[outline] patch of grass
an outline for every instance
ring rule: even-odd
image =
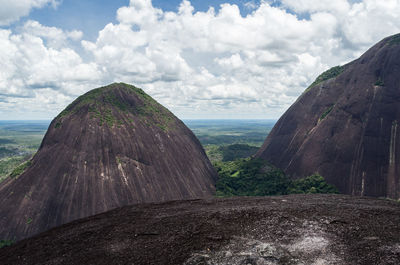
[[[33,220],[33,219],[29,217],[26,222],[26,224],[31,224]]]
[[[136,112],[146,123],[148,125],[153,125],[159,127],[162,131],[167,131],[173,128],[174,124],[173,114],[164,107],[158,103],[156,101],[146,94],[146,96],[142,96],[144,95],[140,93],[138,94],[141,95],[143,105],[137,107]]]
[[[123,126],[123,121],[117,119],[116,113],[128,113],[137,114],[144,119],[149,119],[149,125],[154,125],[165,131],[171,129],[173,125],[173,114],[149,96],[141,89],[134,86],[122,83],[115,83],[107,86],[94,89],[79,97],[73,102],[63,111],[56,117],[57,122],[55,126],[57,129],[62,123],[63,117],[70,115],[79,111],[83,108],[87,108],[93,119],[98,119],[101,126],[105,124],[111,128],[115,123],[119,127]],[[120,89],[124,89],[129,93],[135,93],[141,100],[141,104],[138,106],[132,106],[122,98],[115,94],[115,90],[116,86]]]
[[[377,81],[376,81],[374,85],[377,86],[384,86],[384,81],[379,77]]]
[[[13,178],[20,176],[28,167],[32,165],[32,163],[30,159],[29,161],[27,161],[21,164],[17,167],[11,172],[10,177]]]
[[[1,248],[5,247],[10,246],[15,243],[15,240],[0,240],[0,248]]]
[[[345,67],[343,66],[336,66],[334,67],[333,67],[319,75],[313,83],[307,88],[305,92],[306,92],[311,88],[325,81],[338,76],[344,71]]]
[[[129,105],[126,103],[122,101],[114,94],[109,93],[105,95],[104,100],[105,103],[109,103],[111,105],[124,112],[128,110],[129,109]]]
[[[100,125],[106,124],[111,128],[116,122],[116,118],[111,108],[107,107],[111,105],[119,110],[124,111],[128,110],[128,104],[117,98],[116,94],[113,94],[112,90],[117,84],[111,84],[111,85],[94,89],[79,97],[74,101],[64,110],[56,117],[57,122],[55,126],[57,129],[62,123],[62,118],[66,116],[70,115],[79,111],[84,107],[88,108],[88,112],[91,113],[91,118],[99,119]]]
[[[389,45],[393,45],[400,44],[400,34],[397,34],[393,36],[392,37],[388,42]]]
[[[319,119],[319,122],[323,120],[323,119],[327,117],[332,110],[334,106],[333,104],[332,106],[331,106],[324,111],[321,115]]]
[[[106,109],[103,114],[102,119],[103,123],[105,122],[110,127],[112,127],[115,122],[116,122],[116,118],[114,117],[112,113],[112,109]]]

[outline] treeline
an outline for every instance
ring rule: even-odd
[[[238,159],[233,161],[223,162],[216,162],[214,165],[219,175],[219,179],[216,186],[218,197],[239,196],[255,196],[282,195],[304,193],[339,193],[336,187],[327,183],[322,176],[315,174],[301,179],[293,180],[289,179],[281,170],[260,159],[253,159],[247,158],[245,159]]]

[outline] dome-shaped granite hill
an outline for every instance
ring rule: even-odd
[[[268,160],[276,166],[282,169],[293,178],[302,177],[315,173],[321,174],[328,182],[337,186],[340,191],[347,194],[394,198],[400,200],[400,34],[384,38],[358,59],[346,65],[335,67],[321,74],[316,80],[283,115],[274,127],[256,156]]]
[[[211,196],[215,193],[215,183],[217,176],[200,143],[191,131],[175,116],[140,89],[123,83],[115,83],[108,86],[95,89],[79,97],[55,118],[51,123],[39,150],[33,158],[26,164],[26,168],[22,174],[13,174],[7,180],[0,184],[0,239],[21,239],[73,220],[106,211],[121,206],[138,203],[199,198]]]

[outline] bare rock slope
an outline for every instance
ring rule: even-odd
[[[242,265],[280,264],[284,265],[313,264],[335,265],[354,264],[398,265],[400,258],[400,206],[398,202],[381,199],[343,195],[292,195],[272,197],[240,197],[225,199],[181,201],[128,206],[83,219],[52,229],[34,237],[19,242],[12,246],[0,249],[0,260],[5,264],[29,265],[34,264],[50,265],[65,264],[129,264]]]
[[[256,156],[267,160],[276,166],[282,169],[293,178],[303,177],[315,173],[321,174],[328,182],[337,186],[341,193],[400,199],[400,34],[386,38],[371,48],[358,59],[346,65],[335,67],[320,75],[317,79],[282,116],[274,127]]]
[[[21,174],[9,178],[0,185],[0,239],[21,239],[73,220],[81,218],[122,206],[136,203],[199,198],[211,196],[215,193],[216,174],[201,145],[192,132],[177,118],[140,89],[126,84],[118,83],[95,89],[79,97],[52,121],[39,150],[27,165],[27,169]]]

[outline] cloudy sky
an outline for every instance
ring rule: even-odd
[[[333,66],[343,64],[356,58],[372,45],[386,36],[400,32],[400,0],[218,0],[214,1],[202,0],[84,0],[0,0],[0,119],[51,119],[75,98],[90,89],[114,82],[126,82],[140,87],[183,119],[202,118],[278,118],[314,79],[321,72]]]

